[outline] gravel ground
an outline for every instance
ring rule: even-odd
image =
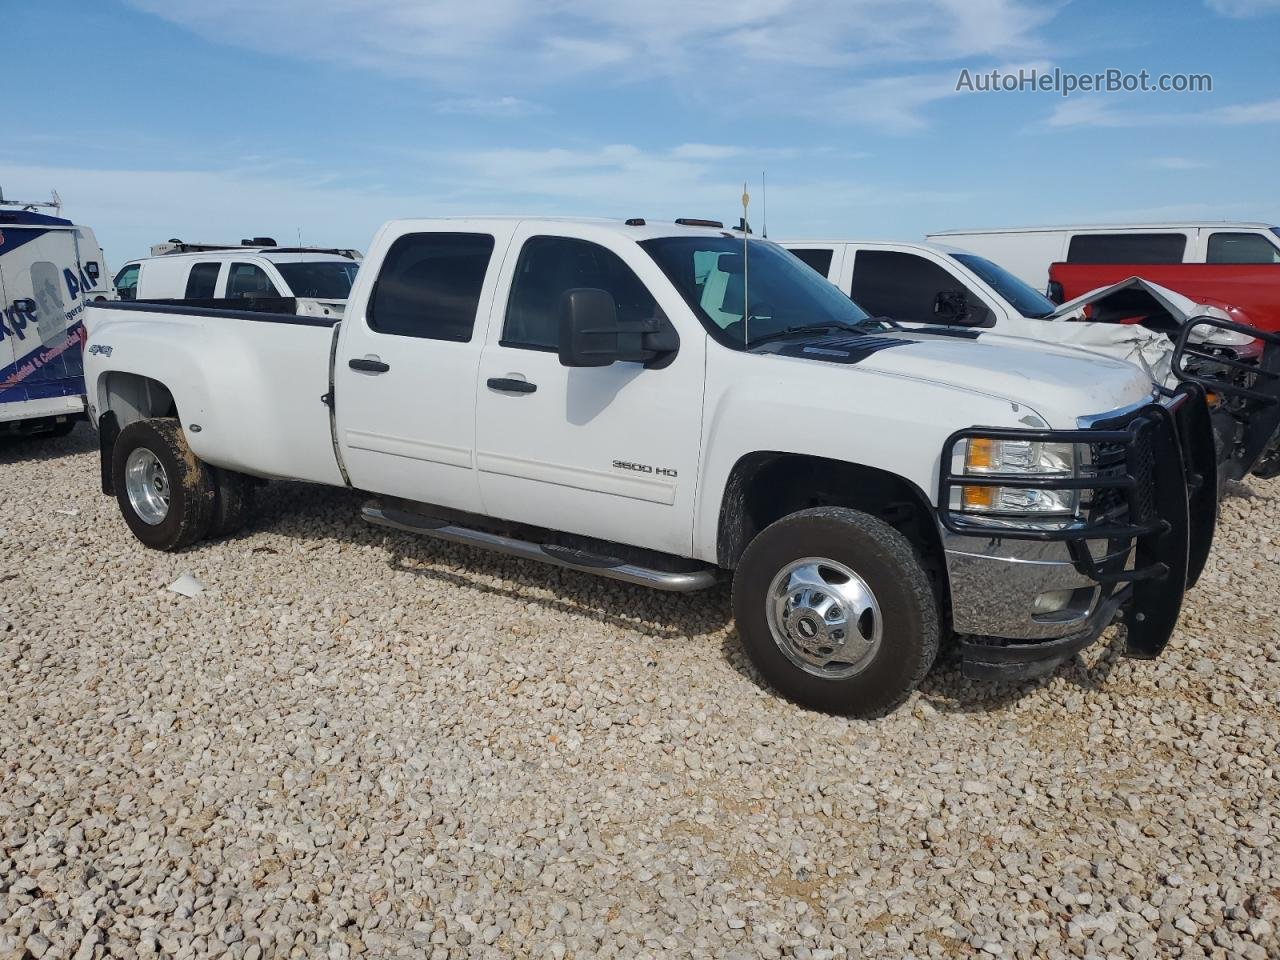
[[[0,444],[0,958],[129,956],[726,957],[1280,957],[1280,787],[1276,778],[1280,724],[1280,482],[1250,481],[1227,500],[1215,553],[1167,654],[1154,664],[1120,659],[1109,639],[1044,682],[1008,688],[968,683],[944,661],[902,710],[877,723],[807,714],[765,690],[737,647],[726,590],[681,598],[370,528],[357,519],[355,494],[280,483],[267,488],[252,531],[175,556],[145,551],[128,533],[112,501],[97,494],[96,437],[83,426],[64,441]],[[185,571],[210,588],[194,599],[164,589]]]

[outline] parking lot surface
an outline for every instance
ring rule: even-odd
[[[945,657],[904,708],[879,722],[854,721],[802,711],[765,688],[738,648],[725,589],[678,597],[373,528],[358,520],[359,494],[287,483],[264,488],[257,521],[243,535],[173,555],[146,551],[126,530],[113,500],[99,495],[96,436],[83,424],[65,440],[0,444],[0,956],[459,957],[1245,957],[1280,957],[1280,643],[1280,480],[1233,485],[1210,564],[1163,659],[1148,663],[1120,658],[1121,629],[1045,681],[1013,687],[968,683]],[[166,589],[186,572],[206,587],[193,598]]]

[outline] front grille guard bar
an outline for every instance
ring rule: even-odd
[[[1200,316],[1191,319],[1182,326],[1176,341],[1171,366],[1173,374],[1180,382],[1197,384],[1209,391],[1269,406],[1280,404],[1280,334],[1263,331],[1253,326],[1207,316]],[[1202,327],[1211,327],[1244,335],[1257,339],[1263,344],[1263,353],[1258,362],[1248,362],[1217,355],[1206,349],[1207,343],[1191,343],[1192,333]],[[1241,386],[1224,377],[1206,375],[1190,371],[1187,365],[1189,360],[1196,360],[1255,377],[1258,382],[1252,387]]]
[[[1139,411],[1123,429],[1040,430],[1016,428],[970,428],[953,433],[944,444],[939,486],[939,515],[942,526],[950,532],[968,536],[1065,543],[1076,571],[1100,584],[1111,585],[1161,579],[1168,575],[1168,566],[1159,561],[1126,570],[1122,567],[1132,542],[1169,533],[1171,522],[1159,516],[1143,517],[1139,479],[1133,473],[1134,451],[1161,419],[1173,429],[1172,413],[1161,404],[1151,404]],[[972,438],[1079,444],[1120,444],[1124,450],[1123,473],[1112,475],[1041,477],[954,474],[952,470],[957,444]],[[970,514],[952,508],[952,491],[969,486],[1066,491],[1119,491],[1124,501],[1127,522],[1117,522],[1109,517],[1116,511],[1085,519],[1078,519],[1056,528],[1001,518],[999,525],[972,521]],[[1108,556],[1121,555],[1118,562],[1099,564],[1092,556],[1089,541],[1108,540]],[[1199,388],[1183,387],[1180,391],[1189,393]]]
[[[1248,325],[1204,316],[1193,319],[1183,326],[1176,341],[1171,367],[1174,376],[1184,384],[1196,384],[1226,400],[1222,407],[1239,425],[1239,431],[1225,451],[1225,477],[1236,480],[1255,470],[1263,477],[1278,473],[1277,442],[1280,431],[1280,334],[1263,331]],[[1215,355],[1206,343],[1191,343],[1191,334],[1203,326],[1244,334],[1261,342],[1264,351],[1254,362]],[[1188,366],[1194,361],[1212,367],[1217,371],[1191,371]]]

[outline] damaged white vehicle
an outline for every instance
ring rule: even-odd
[[[1280,337],[1247,326],[1218,306],[1204,304],[1136,276],[1092,291],[1059,306],[1019,278],[983,256],[932,243],[825,241],[783,241],[782,245],[846,293],[869,313],[915,328],[950,328],[953,334],[978,339],[1012,336],[1085,350],[1134,363],[1146,371],[1156,385],[1171,390],[1184,381],[1200,382],[1214,396],[1214,417],[1221,476],[1236,480],[1251,472],[1267,477],[1280,473],[1280,445],[1276,442],[1280,418]]]

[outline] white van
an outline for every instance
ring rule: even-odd
[[[81,343],[84,337],[83,314],[85,302],[110,299],[114,296],[107,282],[103,254],[92,231],[59,216],[38,212],[41,207],[58,210],[58,203],[9,203],[0,200],[0,434],[57,435],[68,433],[85,410]]]
[[[1224,221],[1202,221],[1179,223],[1145,223],[1003,228],[943,231],[926,235],[928,241],[958,247],[992,260],[1041,291],[1046,289],[1049,266],[1057,262],[1101,264],[1156,264],[1201,263],[1234,264],[1280,263],[1280,228],[1264,222]]]
[[[218,247],[211,245],[178,243],[172,252],[125,263],[114,279],[120,299],[157,300],[201,300],[259,301],[258,307],[287,298],[296,300],[296,314],[325,317],[341,317],[360,263],[346,251],[311,248],[287,248],[270,245]],[[272,309],[283,309],[277,302]]]

